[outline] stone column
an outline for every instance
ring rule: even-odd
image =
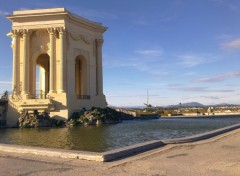
[[[102,51],[103,39],[96,39],[97,47],[97,61],[96,66],[97,64],[97,71],[96,69],[97,73],[97,95],[103,95],[103,80],[102,65]]]
[[[60,27],[59,29],[58,27],[59,35],[60,42],[59,59],[60,63],[59,76],[59,88],[58,92],[61,93],[65,92],[66,91],[65,84],[66,86],[65,80],[65,76],[64,78],[65,72],[64,67],[65,51],[65,29],[64,27]]]
[[[28,99],[29,89],[28,91],[29,79],[29,63],[28,65],[29,61],[29,41],[30,31],[28,29],[24,29],[23,31],[22,29],[23,41],[23,78],[22,83],[23,81],[22,86],[22,95],[24,95],[24,98],[27,99]]]
[[[18,86],[17,88],[18,78],[17,80],[18,74],[18,68],[19,58],[18,54],[19,46],[19,31],[15,30],[12,30],[12,44],[11,46],[13,50],[13,62],[12,79],[12,88],[13,94],[15,94],[19,93]]]
[[[54,65],[55,61],[54,63],[55,57],[54,58],[55,54],[55,29],[53,28],[48,28],[48,31],[50,39],[49,53],[50,57],[50,82],[49,80],[50,84],[49,93],[54,93],[56,92],[54,82]]]

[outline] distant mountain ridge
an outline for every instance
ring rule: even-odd
[[[189,102],[185,103],[181,103],[181,107],[183,107],[184,109],[184,107],[188,108],[189,106],[189,108],[193,107],[197,107],[201,108],[206,107],[213,107],[228,106],[238,106],[240,105],[233,104],[223,103],[212,105],[205,105],[198,102]],[[142,109],[147,107],[145,106],[120,106],[117,108],[130,109]],[[158,107],[173,108],[179,108],[180,106],[180,104],[176,104],[178,105],[174,105],[160,106],[155,106]]]
[[[181,107],[179,106],[184,107],[202,107],[206,106],[198,102],[186,102],[188,103],[183,103],[176,105],[170,105],[166,107]]]
[[[187,103],[182,103],[181,106],[194,107],[201,107],[206,106],[198,102],[189,102]]]

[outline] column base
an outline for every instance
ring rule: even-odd
[[[21,96],[23,100],[24,99],[29,99],[29,94],[23,92]]]
[[[54,90],[50,90],[48,94],[56,93],[56,91]]]
[[[66,93],[66,91],[64,90],[59,90],[58,93]]]

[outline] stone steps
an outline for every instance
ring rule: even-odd
[[[24,111],[24,110],[28,111],[32,111],[36,110],[41,111],[47,110],[45,111],[51,111],[55,109],[54,106],[53,102],[49,99],[29,99],[25,100],[19,101],[14,101],[10,100],[10,101],[14,106],[15,107],[16,107],[18,111]]]

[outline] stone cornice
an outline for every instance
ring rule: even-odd
[[[14,23],[15,22],[22,22],[24,19],[24,22],[29,22],[34,18],[40,22],[45,20],[42,19],[48,19],[49,21],[53,20],[57,20],[61,19],[65,21],[68,20],[71,22],[76,22],[88,28],[90,28],[95,31],[104,32],[107,30],[107,27],[102,26],[102,24],[88,20],[82,17],[76,15],[68,11],[64,8],[55,8],[51,9],[46,9],[32,10],[14,11],[12,15],[7,16],[8,19]],[[64,25],[65,22],[64,21],[62,25]]]
[[[51,8],[47,9],[43,9],[27,10],[21,10],[15,11],[14,10],[13,15],[19,15],[32,14],[47,13],[54,13],[59,12],[66,11],[65,8]]]

